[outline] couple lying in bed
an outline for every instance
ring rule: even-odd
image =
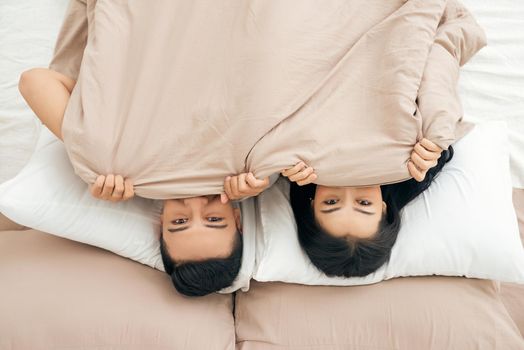
[[[281,174],[291,180],[291,202],[297,223],[300,243],[315,266],[330,276],[364,276],[378,269],[388,258],[400,228],[399,210],[428,187],[434,177],[452,156],[452,147],[444,151],[426,138],[415,144],[408,166],[412,179],[398,183],[380,186],[348,187],[314,185],[316,175],[313,168],[302,162],[288,169],[283,169]],[[177,290],[187,295],[205,295],[231,285],[240,268],[242,254],[241,213],[234,201],[258,195],[269,185],[269,177],[261,180],[255,178],[251,172],[225,177],[223,194],[164,200],[162,219],[161,252],[166,271],[170,275]],[[23,72],[18,86],[26,101],[40,119],[56,136],[62,140],[61,126],[69,96],[75,84],[71,78],[49,69],[38,68]],[[133,181],[120,175],[107,174],[98,176],[89,189],[95,198],[116,202],[130,199],[134,196]]]
[[[107,1],[71,1],[50,68],[26,71],[20,79],[20,91],[39,119],[63,141],[76,173],[88,184],[94,197],[116,201],[138,196],[163,200],[161,251],[165,269],[179,293],[196,296],[212,293],[232,284],[239,271],[242,257],[242,224],[237,200],[258,195],[269,186],[269,175],[280,173],[292,182],[290,197],[298,228],[300,243],[315,266],[330,276],[364,276],[378,269],[388,258],[400,228],[400,210],[429,186],[432,180],[454,153],[450,145],[472,128],[463,118],[455,88],[460,67],[486,43],[483,33],[469,13],[456,1],[421,0],[364,2],[340,0],[336,16],[314,1],[255,3],[250,6],[221,6],[212,11],[206,1],[186,3],[169,1],[116,3]],[[256,17],[256,25],[236,19]],[[366,8],[366,16],[356,16],[360,8]]]

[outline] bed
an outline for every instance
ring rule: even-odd
[[[173,290],[168,275],[104,250],[19,226],[4,217],[0,217],[0,329],[0,349],[218,349],[505,349],[523,349],[524,342],[524,288],[520,285],[499,284],[489,280],[434,276],[399,278],[369,286],[345,287],[305,286],[293,284],[252,282],[249,293],[215,294],[196,299],[181,296]],[[515,205],[519,208],[521,232],[524,232],[524,191],[515,191]]]
[[[524,349],[524,286],[457,277],[427,277],[399,278],[374,285],[348,288],[253,282],[249,292],[230,295],[212,295],[199,299],[189,299],[176,294],[165,274],[98,248],[67,240],[21,226],[0,215],[0,349],[333,349]],[[502,119],[509,124],[515,209],[519,218],[521,237],[524,241],[524,68],[520,63],[524,58],[524,32],[516,30],[524,26],[524,4],[514,0],[493,2],[468,0],[463,2],[475,15],[488,34],[488,47],[463,69],[460,86],[466,117],[473,120]],[[0,3],[0,110],[0,183],[16,175],[32,155],[41,126],[18,94],[16,86],[20,72],[30,67],[47,65],[68,0],[5,0]]]

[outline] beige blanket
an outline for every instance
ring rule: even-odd
[[[90,184],[98,174],[121,174],[134,180],[136,194],[149,198],[161,199],[220,193],[225,176],[250,171],[262,178],[304,160],[316,169],[319,183],[329,185],[361,185],[395,182],[410,178],[405,164],[417,139],[426,137],[445,148],[463,135],[472,126],[462,121],[462,112],[456,91],[459,67],[487,43],[484,33],[464,7],[454,0],[360,1],[332,0],[321,3],[315,0],[257,1],[182,1],[160,0],[153,1],[73,0],[69,8],[50,67],[78,79],[63,121],[64,141],[76,173]]]

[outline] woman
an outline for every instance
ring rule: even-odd
[[[415,147],[408,165],[412,179],[398,183],[380,186],[360,187],[331,187],[312,184],[316,177],[312,168],[302,163],[281,173],[291,181],[290,199],[297,226],[299,242],[314,265],[328,276],[342,276],[346,277],[365,276],[375,271],[387,261],[397,237],[401,223],[400,210],[408,203],[428,188],[435,177],[449,160],[453,157],[453,146],[443,151],[429,140],[422,139]]]
[[[434,41],[431,45],[422,76],[413,95],[413,105],[416,109],[409,118],[399,111],[390,112],[391,104],[380,102],[388,101],[388,96],[407,95],[394,90],[393,86],[404,88],[405,84],[395,80],[399,76],[396,71],[390,76],[385,75],[387,69],[379,70],[380,65],[389,60],[380,58],[374,64],[365,66],[376,73],[366,76],[369,80],[357,80],[341,95],[347,103],[347,119],[354,118],[347,125],[319,124],[325,119],[334,115],[328,110],[316,124],[306,124],[294,135],[298,144],[308,132],[329,136],[317,149],[322,154],[322,158],[309,155],[306,163],[315,167],[315,171],[302,162],[282,173],[292,181],[290,198],[298,229],[299,242],[315,266],[330,276],[365,276],[375,271],[387,261],[400,229],[400,212],[403,207],[430,186],[431,182],[453,155],[452,143],[464,136],[473,126],[462,119],[463,112],[456,88],[461,67],[486,44],[486,36],[469,11],[457,1],[448,1],[437,26]],[[397,174],[374,178],[367,175],[380,175],[382,171],[370,171],[370,168],[393,171],[400,162],[395,156],[403,154],[392,149],[396,145],[409,144],[409,136],[417,139],[406,166],[411,178],[401,176],[402,169],[398,168]],[[398,71],[409,70],[414,51],[404,55],[406,66],[400,60],[395,67],[404,67]],[[389,134],[397,137],[396,132],[406,138],[401,142],[387,144]],[[401,41],[383,52],[394,53],[405,44]],[[368,54],[369,58],[356,62],[364,65],[379,56]],[[401,24],[396,23],[382,33],[389,33]],[[357,68],[348,64],[348,76]],[[392,42],[388,41],[381,46],[377,45],[377,52]],[[399,84],[383,84],[389,78]],[[364,45],[363,50],[370,51],[370,45]],[[421,8],[428,9],[430,4],[426,2]],[[381,100],[376,97],[378,92],[383,93]],[[314,181],[328,186],[314,185]],[[407,13],[417,12],[411,8]],[[278,148],[270,143],[268,147]]]

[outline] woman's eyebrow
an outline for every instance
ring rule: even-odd
[[[376,213],[372,212],[368,212],[361,209],[357,208],[354,207],[353,209],[358,212],[362,213],[366,215],[373,215]],[[323,210],[320,211],[323,213],[331,213],[335,211],[340,210],[340,207],[336,208],[334,208]]]
[[[331,213],[335,211],[340,210],[340,207],[336,208],[332,208],[324,210],[321,210],[322,213]]]
[[[354,207],[353,208],[354,210],[361,213],[368,215],[373,215],[376,213],[372,212],[368,212],[358,208]]]
[[[228,227],[227,223],[223,225],[205,225],[205,227],[217,229],[223,229]],[[185,227],[170,229],[167,231],[173,233],[182,231],[186,230],[191,226],[185,226]]]

